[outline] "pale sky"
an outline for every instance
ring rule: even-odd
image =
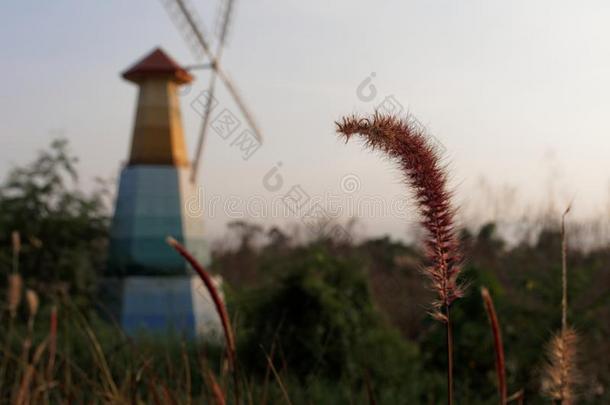
[[[210,132],[200,177],[206,196],[245,202],[253,196],[270,202],[298,183],[311,197],[338,196],[338,205],[379,197],[390,206],[397,196],[406,196],[398,171],[377,155],[363,151],[356,142],[345,145],[333,135],[333,121],[345,113],[371,112],[390,94],[421,121],[445,148],[459,202],[466,215],[514,209],[517,204],[506,196],[499,205],[487,196],[517,193],[515,199],[525,206],[539,206],[551,198],[559,205],[575,200],[576,215],[586,216],[608,210],[610,133],[610,3],[603,1],[354,1],[238,0],[223,64],[235,80],[265,134],[265,144],[247,161],[226,141]],[[67,136],[80,159],[81,185],[89,188],[94,177],[117,178],[121,162],[127,158],[135,109],[136,87],[119,76],[122,71],[158,45],[184,66],[197,62],[160,1],[144,0],[90,2],[72,1],[35,2],[23,0],[0,3],[0,34],[2,93],[0,100],[0,174],[12,166],[29,161],[60,132]],[[196,84],[182,98],[182,111],[188,147],[193,150],[201,119],[189,104],[206,85],[209,72],[198,71]],[[405,235],[407,221],[389,214],[363,217],[363,233]],[[284,189],[272,193],[263,186],[263,177],[280,160]],[[192,1],[212,33],[218,5],[213,1]],[[211,236],[221,234],[228,216],[219,213],[208,219]],[[376,93],[370,102],[358,95],[358,86],[374,73],[371,83]],[[218,95],[221,105],[237,110],[222,87]],[[340,188],[344,177],[358,183],[354,194]],[[283,221],[268,218],[256,220],[267,223]]]

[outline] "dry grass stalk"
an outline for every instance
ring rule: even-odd
[[[21,249],[21,242],[20,233],[17,231],[13,231],[11,234],[12,245],[12,249],[13,253],[12,258],[13,273],[18,273],[19,269],[19,257]]]
[[[513,394],[509,397],[507,399],[507,403],[509,403],[514,401],[519,405],[523,405],[525,393],[523,389],[522,389]]]
[[[34,290],[30,289],[26,289],[25,296],[26,301],[28,309],[28,330],[31,331],[33,330],[34,322],[36,315],[38,311],[40,302],[39,303],[39,298],[37,294]]]
[[[568,307],[567,290],[567,243],[565,219],[570,210],[569,205],[562,215],[561,228],[562,272],[562,287],[561,320],[562,322],[561,331],[554,336],[549,343],[547,349],[547,363],[544,369],[542,384],[542,391],[550,398],[561,403],[563,405],[568,405],[573,403],[575,398],[574,389],[579,380],[580,375],[577,369],[577,350],[578,336],[575,330],[568,325],[567,316]]]
[[[571,206],[569,205],[562,215],[561,228],[561,238],[562,260],[562,329],[564,332],[567,328],[567,310],[568,306],[567,293],[567,241],[565,223],[565,219],[568,213],[570,212]]]
[[[263,390],[262,397],[260,401],[261,405],[267,405],[268,393],[269,381],[271,370],[268,365],[265,372],[265,376],[263,382]],[[275,355],[277,336],[279,330],[279,326],[276,330],[271,346],[269,355],[268,356],[272,362]],[[261,350],[265,351],[264,346],[260,345]]]
[[[157,391],[156,385],[153,381],[152,378],[148,383],[148,390],[151,395],[152,399],[152,402],[156,405],[163,405],[163,403]]]
[[[23,340],[22,349],[21,359],[22,364],[28,364],[28,360],[30,355],[30,350],[32,346],[33,339],[34,323],[35,317],[38,311],[39,306],[39,302],[38,295],[34,291],[30,289],[26,289],[25,296],[28,309],[27,334]],[[29,364],[26,368],[25,375],[27,375],[32,367]]]
[[[364,380],[366,393],[369,404],[370,405],[377,405],[377,401],[375,399],[373,387],[372,387],[370,375],[368,371],[367,370],[364,374]]]
[[[337,132],[347,140],[357,134],[361,135],[370,149],[384,151],[389,157],[396,161],[403,171],[406,183],[414,190],[414,198],[422,217],[422,226],[427,230],[426,251],[430,264],[425,270],[430,280],[432,289],[437,293],[437,298],[433,303],[433,317],[445,323],[447,332],[448,384],[448,403],[453,404],[453,351],[452,330],[450,318],[450,308],[454,301],[463,296],[463,285],[458,281],[463,257],[455,227],[455,211],[451,204],[451,195],[447,186],[447,173],[442,165],[439,152],[429,140],[421,128],[393,116],[383,115],[376,112],[371,118],[362,118],[355,116],[345,117],[337,124]]]
[[[54,371],[55,362],[57,343],[57,330],[58,324],[57,307],[54,305],[51,309],[50,319],[49,334],[49,358],[46,371],[47,380],[51,381]]]
[[[17,231],[13,231],[11,234],[12,246],[13,250],[13,254],[17,256],[19,255],[21,248],[21,242],[20,233]]]
[[[41,240],[39,238],[30,235],[28,238],[29,243],[33,248],[37,249],[41,248],[43,244]]]
[[[289,404],[287,405],[292,405],[288,392],[272,360],[266,352],[265,354],[267,361],[267,365],[272,372],[284,397],[285,403]]]
[[[183,363],[184,371],[184,384],[185,382],[184,390],[186,394],[186,405],[191,405],[192,401],[191,395],[192,393],[192,387],[191,370],[189,358],[186,349],[185,344],[186,343],[182,342],[181,347],[181,351]]]
[[[166,404],[173,405],[177,404],[177,402],[171,394],[170,390],[166,384],[162,382],[162,390],[164,401],[163,403]]]
[[[17,394],[13,403],[17,405],[20,405],[29,403],[30,389],[32,383],[34,379],[37,364],[38,364],[47,345],[47,340],[45,340],[37,347],[33,357],[32,362],[27,365],[26,370],[21,381]]]
[[[110,401],[119,402],[122,400],[122,395],[115,381],[102,347],[95,334],[89,325],[85,317],[80,312],[75,307],[73,313],[80,324],[80,327],[88,338],[92,354],[96,364],[98,366],[101,377],[103,377],[102,381],[104,385],[104,390]]]
[[[211,390],[215,405],[225,405],[226,401],[222,390],[212,372],[208,370],[206,375],[207,377],[207,383]]]
[[[507,391],[504,350],[499,322],[491,296],[487,288],[481,288],[481,293],[486,311],[489,319],[494,339],[494,342],[496,370],[498,382],[498,388],[500,399],[500,404],[503,405],[507,403]]]
[[[22,298],[23,282],[21,275],[17,273],[13,273],[8,276],[8,285],[7,302],[8,310],[12,319],[15,317]]]

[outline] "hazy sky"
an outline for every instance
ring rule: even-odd
[[[419,119],[446,150],[460,204],[466,212],[515,209],[511,194],[520,202],[537,205],[551,197],[560,205],[574,198],[578,216],[608,207],[610,134],[610,3],[604,1],[575,2],[559,1],[294,1],[238,1],[223,64],[235,80],[258,119],[266,137],[264,145],[246,162],[232,145],[211,132],[200,176],[206,196],[243,202],[255,195],[266,201],[282,195],[296,183],[310,196],[338,195],[339,205],[379,197],[390,207],[396,196],[405,196],[398,171],[377,155],[362,151],[358,143],[342,144],[333,134],[333,121],[345,113],[370,112],[390,95]],[[83,2],[58,0],[51,2],[5,1],[0,4],[0,31],[2,94],[0,101],[0,172],[31,159],[60,132],[68,137],[81,161],[82,185],[88,188],[95,176],[115,178],[128,153],[136,101],[136,86],[119,78],[122,71],[158,44],[183,65],[196,61],[160,1],[146,0]],[[189,104],[205,88],[208,72],[198,71],[196,84],[181,97],[187,142],[192,151],[201,119]],[[405,232],[404,221],[387,214],[363,220],[363,230],[374,233],[388,232],[398,235]],[[280,161],[284,188],[276,193],[264,188],[262,178]],[[195,1],[211,33],[217,13],[216,1]],[[209,221],[212,234],[219,234],[227,217],[219,212]],[[222,106],[237,111],[223,89],[217,95]],[[505,196],[500,207],[487,196],[489,188]],[[358,95],[358,85],[371,76],[371,85]],[[346,181],[357,183],[355,192],[345,191]]]

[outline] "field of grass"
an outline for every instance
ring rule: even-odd
[[[0,396],[2,403],[21,404],[123,403],[151,404],[424,404],[571,403],[598,404],[610,402],[610,270],[610,247],[600,246],[586,250],[570,246],[570,216],[541,224],[532,224],[536,237],[507,245],[492,223],[475,230],[455,227],[450,193],[445,188],[445,174],[424,137],[393,118],[375,116],[367,120],[348,118],[338,128],[345,137],[363,134],[370,146],[388,153],[403,169],[407,185],[416,190],[415,198],[427,233],[423,243],[410,245],[387,238],[372,239],[313,237],[305,242],[278,228],[267,229],[244,222],[233,224],[237,246],[214,251],[211,268],[197,270],[204,280],[212,273],[223,276],[226,301],[216,303],[225,327],[224,342],[217,343],[189,340],[179,334],[125,336],[98,298],[99,281],[103,278],[108,222],[102,191],[88,194],[68,188],[69,178],[77,172],[64,143],[58,142],[31,165],[14,170],[0,188],[0,262],[4,273],[0,339]],[[189,261],[189,254],[172,240],[166,248],[178,250]]]

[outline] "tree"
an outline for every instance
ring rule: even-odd
[[[49,292],[51,287],[61,287],[75,297],[87,297],[94,286],[95,275],[100,273],[104,267],[108,225],[108,215],[104,202],[105,189],[101,182],[96,190],[88,194],[78,189],[77,159],[70,153],[67,140],[59,139],[51,143],[49,150],[40,152],[37,158],[29,164],[12,169],[0,187],[0,264],[6,270],[10,268],[11,258],[11,233],[16,231],[21,235],[22,243],[19,270],[24,277],[41,286],[40,291]]]

